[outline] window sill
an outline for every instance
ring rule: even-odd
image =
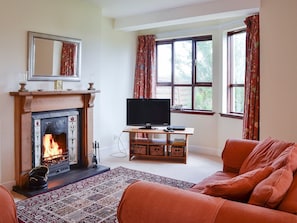
[[[220,113],[220,116],[223,117],[231,118],[236,119],[243,119],[243,115],[239,114],[225,113]]]
[[[175,113],[190,114],[205,115],[214,115],[215,113],[216,112],[210,111],[203,111],[187,110],[186,109],[180,110],[173,110],[175,109],[171,110],[171,113]]]

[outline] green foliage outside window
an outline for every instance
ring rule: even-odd
[[[196,76],[197,82],[212,82],[213,70],[212,63],[213,65],[212,59],[213,57],[212,52],[212,41],[205,41],[201,42],[197,42],[196,44],[197,48],[196,55],[196,68],[198,72],[196,72]]]
[[[182,105],[183,109],[196,110],[205,110],[212,111],[212,94],[213,66],[212,60],[213,56],[212,41],[211,36],[199,37],[185,39],[160,41],[157,42],[157,75],[156,94],[157,98],[171,98],[173,105]]]

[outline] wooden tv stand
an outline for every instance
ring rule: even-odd
[[[189,136],[194,134],[194,128],[186,128],[185,130],[165,131],[163,130],[167,128],[142,129],[135,127],[128,127],[122,131],[129,133],[129,161],[135,158],[152,159],[158,159],[176,161],[186,163],[188,154],[188,140]]]

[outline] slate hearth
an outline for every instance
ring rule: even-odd
[[[99,165],[98,164],[97,168],[84,168],[74,169],[67,172],[55,176],[49,177],[48,181],[48,185],[47,188],[37,190],[33,190],[25,187],[21,188],[22,187],[14,186],[13,189],[14,191],[27,197],[30,197],[43,193],[60,188],[69,184],[74,183],[87,178],[90,177],[97,175],[110,170],[110,168],[105,166]]]

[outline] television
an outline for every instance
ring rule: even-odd
[[[150,129],[154,126],[166,126],[170,125],[171,114],[170,113],[170,99],[143,99],[127,98],[127,126],[142,126],[139,128]]]

